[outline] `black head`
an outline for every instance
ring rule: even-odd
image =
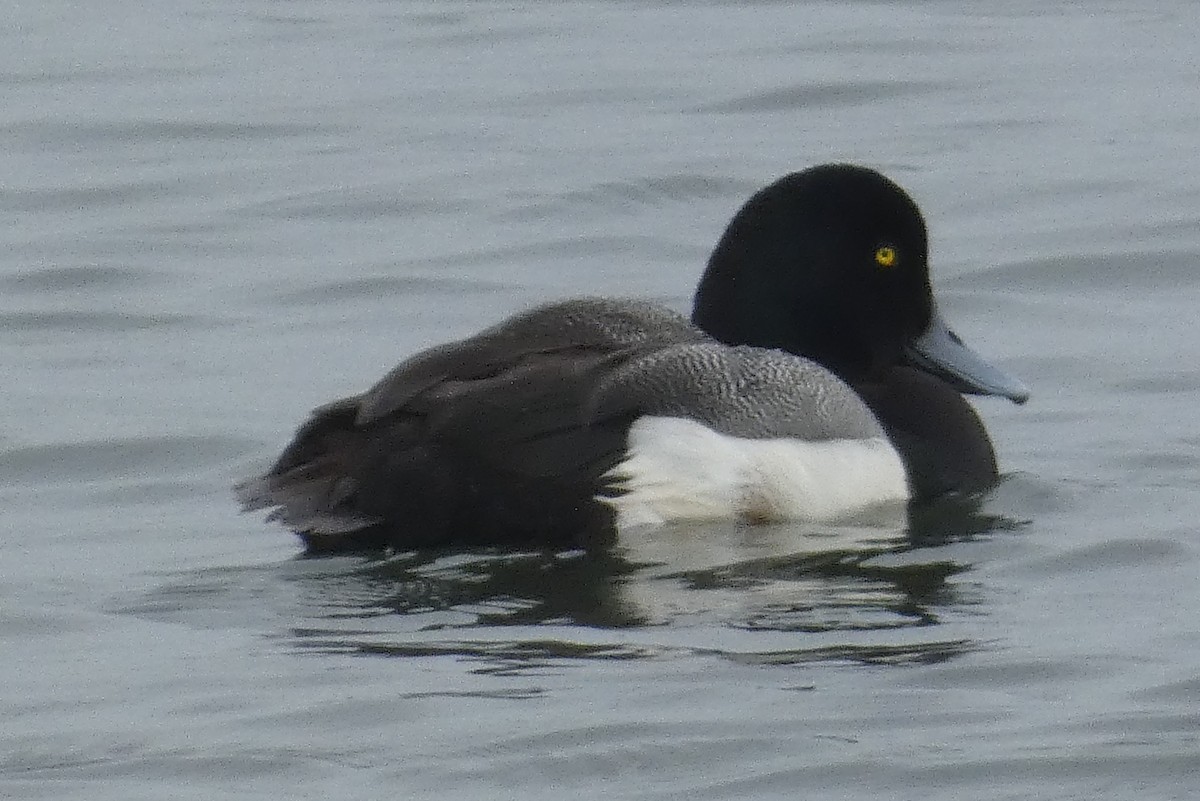
[[[927,329],[934,309],[929,282],[927,233],[919,208],[901,188],[874,170],[852,165],[824,165],[788,175],[756,193],[735,215],[712,254],[695,296],[692,321],[720,342],[782,349],[813,359],[853,382],[902,362],[905,348]]]

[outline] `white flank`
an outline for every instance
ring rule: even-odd
[[[908,499],[907,477],[900,456],[886,439],[805,441],[791,439],[755,440],[722,435],[693,420],[654,416],[637,419],[629,431],[627,457],[604,477],[619,495],[598,498],[615,508],[618,528],[662,524],[676,520],[743,519],[758,522],[801,520],[822,522],[842,519],[872,506]]]

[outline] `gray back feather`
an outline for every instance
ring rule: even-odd
[[[854,439],[885,436],[871,412],[852,389],[828,370],[806,359],[782,351],[743,346],[731,346],[710,341],[681,344],[662,348],[628,361],[606,377],[593,399],[598,417],[631,409],[643,414],[694,418],[723,434],[747,438],[786,437],[807,440]]]

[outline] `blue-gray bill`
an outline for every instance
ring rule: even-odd
[[[916,366],[947,381],[958,391],[969,394],[1002,396],[1022,405],[1028,398],[1030,393],[1024,383],[991,365],[965,344],[948,326],[935,307],[928,327],[924,333],[907,348],[906,356]]]

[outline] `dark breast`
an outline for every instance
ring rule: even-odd
[[[914,502],[928,501],[951,492],[968,493],[980,492],[994,485],[999,475],[993,446],[977,413],[963,397],[937,378],[907,367],[896,367],[888,370],[881,380],[859,382],[854,387],[876,416],[905,462]]]

